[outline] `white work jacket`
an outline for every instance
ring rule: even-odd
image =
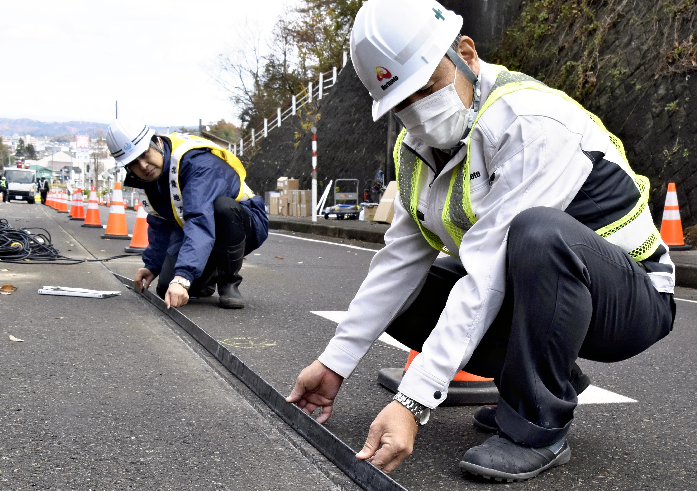
[[[454,285],[436,326],[424,344],[422,353],[415,358],[399,386],[400,392],[432,409],[445,400],[450,381],[467,362],[501,307],[505,291],[507,233],[512,219],[524,209],[541,206],[565,210],[575,197],[594,166],[584,151],[602,151],[611,162],[619,162],[621,157],[606,133],[600,130],[581,109],[557,96],[534,90],[521,90],[502,97],[484,113],[471,133],[470,185],[473,210],[478,220],[465,234],[458,249],[442,223],[441,217],[453,170],[466,157],[466,144],[457,152],[437,177],[429,166],[435,168],[430,148],[407,135],[403,141],[427,162],[420,177],[418,210],[424,214],[423,225],[438,236],[449,251],[457,251],[467,274]],[[367,276],[319,361],[340,375],[348,377],[371,346],[397,316],[407,308],[418,294],[432,264],[440,252],[430,246],[399,199],[395,199],[395,212],[392,224],[385,236],[385,247],[375,255]],[[648,273],[657,291],[672,292],[675,284],[674,268],[667,252],[659,259],[664,271]],[[493,66],[481,61],[481,101],[483,105],[497,77]]]

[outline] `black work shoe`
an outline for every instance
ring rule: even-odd
[[[467,451],[459,465],[462,472],[468,472],[489,479],[511,482],[531,479],[543,471],[566,463],[570,460],[571,452],[565,437],[558,442],[547,447],[533,448],[517,444],[502,435],[494,435],[481,445],[472,448]]]
[[[483,406],[476,410],[473,416],[473,424],[478,430],[489,433],[493,433],[499,430],[498,424],[495,419],[496,415],[496,405],[486,405],[488,406]]]

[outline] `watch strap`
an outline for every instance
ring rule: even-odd
[[[393,399],[401,404],[411,411],[418,425],[425,425],[428,421],[430,417],[430,408],[429,408],[400,392],[398,392]]]

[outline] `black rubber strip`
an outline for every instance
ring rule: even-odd
[[[231,352],[228,348],[217,342],[213,337],[175,308],[167,309],[163,300],[147,289],[141,294],[152,304],[172,319],[209,352],[236,377],[250,389],[286,423],[304,438],[359,486],[366,491],[408,491],[369,462],[355,458],[356,452],[314,419],[303,412],[294,404],[286,403],[285,397]],[[119,281],[137,293],[130,278],[111,272]]]

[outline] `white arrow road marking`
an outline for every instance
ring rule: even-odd
[[[598,404],[621,403],[627,403],[638,402],[635,400],[596,386],[590,385],[583,393],[578,396],[578,404]],[[348,311],[312,311],[310,312],[334,322],[339,323],[346,317]],[[384,343],[402,350],[409,352],[409,348],[384,332],[378,339]]]

